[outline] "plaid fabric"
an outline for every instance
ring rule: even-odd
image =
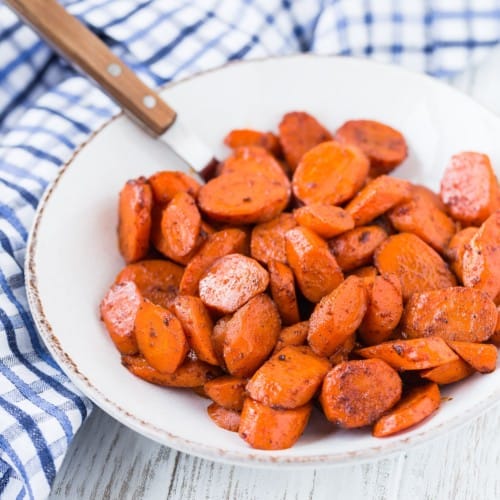
[[[23,265],[27,237],[38,201],[44,190],[77,145],[118,110],[103,94],[61,60],[4,6],[0,4],[0,392],[0,498],[45,498],[72,438],[92,408],[89,401],[75,390],[42,345],[28,310],[24,287]],[[396,63],[443,78],[449,77],[480,60],[500,40],[500,0],[428,0],[419,2],[388,0],[65,0],[66,7],[89,26],[149,84],[155,86],[234,60],[309,51],[367,57]]]

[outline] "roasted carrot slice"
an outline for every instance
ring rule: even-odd
[[[201,300],[208,307],[225,314],[234,312],[253,297],[265,291],[269,283],[269,273],[255,260],[240,254],[229,254],[219,259],[209,268],[199,284],[199,292]]]
[[[500,346],[500,306],[497,306],[497,311],[498,313],[497,320],[495,328],[493,335],[489,339],[492,343],[498,347]]]
[[[179,171],[160,171],[151,176],[148,180],[153,192],[155,203],[164,206],[173,199],[175,195],[181,192],[187,193],[196,199],[201,186],[194,178]]]
[[[328,359],[332,366],[335,366],[341,363],[349,360],[349,356],[356,346],[356,333],[353,333],[341,344],[336,348],[332,355],[329,356]]]
[[[354,227],[354,222],[351,216],[343,208],[330,205],[318,203],[304,206],[299,208],[294,211],[295,220],[302,226],[307,228],[313,231],[320,236],[324,238],[331,238],[351,229]]]
[[[449,260],[450,266],[453,271],[462,283],[463,277],[463,257],[466,247],[477,232],[478,228],[472,226],[459,231],[452,237],[446,250],[446,256]]]
[[[446,206],[441,199],[440,195],[429,188],[423,185],[413,184],[412,189],[414,195],[418,195],[419,197],[424,199],[428,203],[434,205],[436,209],[440,210],[441,212],[448,213],[447,207]]]
[[[350,272],[350,275],[353,275],[357,276],[361,278],[365,278],[370,282],[373,284],[374,279],[377,274],[378,274],[377,269],[373,266],[365,266],[356,269]]]
[[[225,364],[223,352],[224,348],[224,344],[226,336],[227,331],[227,327],[232,316],[231,315],[227,315],[222,317],[215,323],[212,334],[212,344],[220,366],[227,372],[227,368]]]
[[[466,378],[476,371],[467,363],[459,358],[455,360],[436,367],[421,371],[419,376],[441,385],[451,384]]]
[[[151,214],[153,203],[153,198],[151,188],[144,177],[128,181],[120,192],[119,199],[119,213],[118,232],[119,248],[124,260],[128,263],[134,262],[144,257],[148,254],[151,226]]]
[[[407,144],[402,134],[393,128],[385,124],[371,120],[351,120],[343,124],[335,133],[335,139],[341,142],[354,145],[361,149],[366,156],[370,159],[370,175],[374,177],[378,175],[385,174],[391,171],[401,163],[403,162],[407,155]]]
[[[285,114],[279,126],[279,138],[281,146],[287,162],[294,172],[304,154],[315,146],[321,143],[332,139],[331,133],[313,117],[305,112],[292,112]]]
[[[135,321],[135,333],[139,350],[143,355],[147,362],[156,370],[163,373],[174,373],[184,360],[189,349],[183,329],[179,321],[170,311],[145,300],[141,304],[137,313]]]
[[[269,282],[272,297],[277,307],[284,325],[290,325],[299,322],[300,318],[295,289],[294,275],[290,268],[286,265],[277,261],[271,261],[268,266],[269,274]]]
[[[240,413],[237,411],[225,408],[221,406],[216,403],[213,403],[207,407],[207,412],[209,416],[216,425],[226,430],[233,432],[237,432],[239,428],[241,417]]]
[[[267,176],[271,179],[288,184],[288,178],[282,166],[271,153],[262,147],[252,146],[238,148],[219,166],[218,175],[223,175],[231,173],[246,174],[262,174]]]
[[[368,173],[369,165],[368,159],[359,149],[333,141],[329,141],[316,146],[304,155],[293,175],[292,186],[293,192],[297,199],[306,204],[319,203],[337,205],[352,198],[363,184]]]
[[[374,437],[384,437],[392,435],[407,429],[421,422],[432,414],[439,408],[441,399],[438,385],[434,383],[428,383],[428,384],[414,388],[391,410],[380,418],[375,424],[372,432]]]
[[[138,348],[134,330],[135,317],[143,299],[136,285],[131,280],[113,284],[101,302],[100,307],[100,315],[113,342],[121,354],[137,354]]]
[[[343,281],[343,274],[334,257],[328,249],[327,243],[313,232],[306,228],[302,227],[298,227],[288,231],[285,236],[286,240],[286,250],[288,263],[292,269],[297,281],[299,287],[303,295],[312,302],[318,302],[322,297],[326,295],[338,286]]]
[[[242,410],[244,400],[246,396],[245,388],[247,383],[247,379],[230,376],[223,376],[207,382],[204,386],[205,393],[217,404],[227,409],[238,411]]]
[[[305,347],[291,346],[286,346],[266,362],[257,370],[248,383],[247,390],[251,398],[274,408],[292,409],[302,406],[311,400],[319,387],[330,368],[330,364],[326,359],[316,356]]]
[[[448,345],[465,361],[477,371],[481,373],[490,373],[496,369],[497,359],[497,349],[494,345],[469,342],[448,341]]]
[[[380,359],[384,361],[394,368],[400,370],[420,370],[435,367],[455,360],[459,357],[451,350],[443,339],[439,337],[429,337],[416,339],[389,341],[373,346],[360,349],[355,353],[365,358],[373,358]]]
[[[329,294],[324,297],[316,306],[309,320],[308,342],[315,353],[321,356],[330,356],[348,337],[354,333],[361,323],[367,308],[367,293],[362,279],[351,275]]]
[[[319,399],[326,418],[330,421],[346,428],[356,428],[371,425],[385,412],[395,405],[400,399],[402,390],[402,383],[398,373],[385,362],[377,359],[348,361],[338,364],[325,377]]]
[[[349,203],[346,207],[346,211],[352,216],[356,226],[362,226],[373,220],[398,204],[411,198],[412,190],[411,184],[407,181],[384,175],[382,175],[369,182]]]
[[[257,449],[270,450],[287,449],[294,445],[302,434],[307,424],[313,407],[310,403],[304,406],[293,409],[277,409],[271,408],[249,398],[246,398],[242,412],[238,434],[252,447]]]
[[[498,183],[488,156],[484,154],[473,152],[464,152],[454,155],[451,159],[449,164],[445,170],[441,183],[441,197],[452,217],[466,224],[481,224],[498,208],[497,203]]]
[[[281,148],[278,137],[271,132],[262,132],[251,129],[234,129],[225,137],[224,142],[229,148],[234,149],[246,146],[257,146],[265,148],[268,151],[275,156],[279,156],[281,153]]]
[[[286,346],[290,345],[293,346],[300,346],[306,344],[309,325],[309,321],[302,321],[293,325],[283,328],[280,332],[274,351],[274,354],[278,352]]]
[[[498,314],[494,303],[486,294],[472,288],[452,287],[443,290],[431,291],[413,294],[406,306],[402,324],[403,329],[407,336],[413,338],[420,337],[437,336],[447,340],[455,341],[480,342],[487,340],[494,332]]]
[[[374,263],[381,274],[388,273],[393,273],[397,275],[401,282],[403,297],[405,301],[409,299],[413,293],[456,286],[456,280],[444,261],[433,249],[418,237],[410,233],[402,233],[391,236],[379,246],[374,255]]]

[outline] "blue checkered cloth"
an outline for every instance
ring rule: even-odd
[[[0,392],[0,498],[46,498],[71,440],[91,410],[91,403],[76,390],[51,357],[41,342],[28,309],[24,286],[23,266],[27,237],[40,196],[74,150],[94,130],[118,112],[118,108],[90,82],[76,73],[49,48],[6,7],[0,4]],[[234,60],[309,51],[365,57],[399,64],[443,78],[455,75],[466,67],[479,62],[500,39],[500,0],[296,0],[65,0],[66,7],[90,27],[150,85],[157,86]]]

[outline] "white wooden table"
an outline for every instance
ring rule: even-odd
[[[486,500],[500,499],[500,406],[453,433],[395,456],[370,463],[325,469],[269,470],[229,466],[189,456],[155,443],[126,428],[97,408],[75,438],[54,484],[51,499],[129,499],[216,500],[317,499],[418,500],[423,499]],[[472,69],[452,83],[500,114],[500,51],[496,51],[477,69]]]

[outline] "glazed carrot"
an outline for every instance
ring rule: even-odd
[[[179,285],[179,290],[181,294],[190,295],[198,295],[199,282],[206,271],[216,260],[226,255],[233,253],[246,253],[247,241],[247,235],[244,231],[234,228],[218,231],[208,236],[207,240],[193,258],[189,262],[186,267]]]
[[[266,294],[260,294],[248,301],[244,306],[237,310],[225,326],[225,334],[223,350],[224,359],[228,372],[232,375],[239,377],[249,377],[255,372],[272,351],[276,343],[281,328],[279,314],[273,301]]]
[[[178,319],[169,311],[146,300],[141,303],[135,319],[135,333],[139,350],[150,365],[156,370],[163,373],[174,373],[184,360],[189,349],[187,341],[181,325]]]
[[[253,297],[265,291],[269,283],[269,273],[255,260],[240,254],[229,254],[217,260],[207,271],[199,283],[199,292],[202,302],[208,307],[225,314],[234,312],[246,303]]]
[[[252,447],[257,449],[270,450],[287,449],[294,445],[302,434],[308,422],[312,409],[312,404],[289,410],[281,409],[273,409],[249,398],[246,398],[242,412],[238,434]]]
[[[418,195],[421,199],[422,198],[428,203],[432,204],[437,209],[444,213],[448,214],[448,210],[446,206],[441,199],[440,195],[424,185],[412,184],[412,190],[414,195]]]
[[[228,325],[232,315],[227,315],[220,318],[215,324],[213,330],[211,339],[214,350],[220,366],[227,372],[227,368],[225,364],[223,352],[224,350],[224,344],[226,336],[227,330]]]
[[[349,203],[346,207],[346,211],[352,216],[356,226],[361,226],[366,224],[400,203],[410,199],[412,192],[411,184],[407,181],[383,175],[376,178],[367,184],[358,193]]]
[[[479,229],[471,226],[461,230],[454,234],[450,241],[446,250],[446,256],[450,263],[450,267],[462,283],[463,277],[463,257],[466,247]]]
[[[246,379],[226,375],[207,382],[204,386],[205,393],[217,404],[229,410],[241,411],[242,409],[244,400],[246,396],[245,387],[247,383]]]
[[[165,260],[154,259],[150,260],[145,260],[128,265],[122,269],[115,279],[115,283],[127,281],[132,281],[135,283],[143,297],[154,303],[163,307],[168,308],[172,301],[179,292],[179,285],[183,274],[183,270],[180,266]]]
[[[472,288],[458,287],[453,287],[442,290],[437,290],[413,294],[406,306],[402,323],[405,334],[410,338],[436,336],[452,341],[481,342],[487,340],[494,333],[498,314],[495,305],[487,295],[480,291]]]
[[[375,423],[372,433],[374,437],[384,437],[392,435],[407,429],[421,422],[427,418],[439,408],[441,399],[438,385],[434,383],[428,383],[428,384],[414,388],[392,409]]]
[[[441,198],[449,210],[452,217],[466,224],[474,224],[478,225],[485,221],[498,207],[497,202],[498,184],[488,156],[483,154],[472,152],[463,152],[453,156],[444,173],[441,183]]]
[[[333,354],[328,357],[328,359],[333,366],[349,360],[350,353],[355,349],[356,345],[356,333],[353,333],[341,344],[336,348]]]
[[[414,191],[410,200],[402,203],[391,210],[388,214],[389,219],[395,229],[399,231],[412,233],[419,237],[440,253],[444,252],[456,230],[454,221],[435,206],[435,204],[429,202],[426,195],[422,196],[419,191]]]
[[[361,323],[367,308],[367,293],[362,279],[355,276],[350,276],[317,304],[309,320],[308,342],[315,353],[321,356],[330,356],[350,335],[354,333]]]
[[[321,143],[332,139],[330,132],[324,127],[312,116],[305,112],[291,112],[284,115],[279,126],[279,139],[286,160],[293,172],[299,163],[304,154],[315,146]]]
[[[481,373],[490,373],[496,369],[497,359],[497,349],[494,345],[469,342],[448,341],[448,345],[465,361],[475,370]]]
[[[328,249],[327,243],[313,232],[306,228],[302,227],[298,227],[287,231],[285,236],[286,240],[286,252],[289,265],[293,271],[299,287],[303,295],[312,302],[317,302],[340,284],[343,279],[343,274],[334,257]]]
[[[302,406],[311,400],[319,387],[330,368],[330,362],[307,351],[308,347],[286,346],[266,362],[257,370],[248,383],[247,392],[251,398],[273,408],[290,409]]]
[[[271,221],[254,226],[251,235],[250,251],[253,258],[267,265],[272,260],[278,261],[287,264],[285,239],[285,235],[288,230],[295,228],[297,224],[293,215],[289,213],[283,213]]]
[[[221,374],[221,370],[217,367],[210,365],[199,360],[195,360],[187,358],[173,373],[163,373],[153,368],[146,360],[143,356],[134,356],[124,355],[122,358],[122,364],[134,375],[150,383],[161,386],[166,387],[195,388],[201,386],[208,381],[217,377]]]
[[[410,233],[402,233],[391,236],[379,246],[374,255],[374,262],[380,274],[393,273],[397,275],[401,282],[403,297],[405,301],[409,299],[413,293],[456,286],[456,280],[440,256],[428,245],[418,237]]]
[[[290,325],[299,322],[300,318],[295,289],[294,276],[292,271],[287,265],[277,261],[271,261],[268,266],[269,274],[269,280],[271,295],[277,307],[284,325]]]
[[[293,175],[292,186],[293,192],[297,199],[306,204],[319,203],[337,205],[348,200],[353,197],[363,184],[368,173],[369,165],[368,160],[361,151],[354,147],[347,145],[342,145],[334,141],[329,141],[316,146],[304,155]]]
[[[386,342],[376,345],[360,349],[355,353],[364,358],[370,358],[381,359],[397,370],[420,370],[435,367],[455,360],[459,357],[451,350],[443,339],[439,337],[428,337],[408,340],[396,340]]]
[[[388,173],[404,161],[407,155],[407,147],[406,142],[402,134],[393,128],[385,124],[371,120],[351,120],[343,124],[335,133],[335,139],[341,142],[354,145],[360,148],[370,161],[370,175],[375,176]]]
[[[160,171],[151,176],[148,180],[153,192],[155,203],[164,206],[173,199],[175,195],[181,192],[184,192],[196,199],[201,185],[192,177],[181,172],[175,171]]]
[[[368,292],[368,303],[367,310],[359,329],[360,339],[367,345],[374,345],[388,340],[394,330],[397,326],[403,313],[403,305],[401,285],[396,275],[392,274],[385,274],[387,275],[375,276],[373,286]]]
[[[376,250],[388,237],[387,233],[380,227],[376,225],[358,227],[344,233],[329,241],[329,247],[342,270],[346,272],[371,263],[373,255]]]
[[[208,406],[207,411],[208,415],[216,425],[222,428],[231,432],[237,432],[240,424],[241,416],[239,412],[237,411],[225,408],[215,403]]]
[[[373,282],[374,278],[378,275],[377,270],[374,266],[364,266],[366,267],[361,267],[354,270],[350,272],[350,275],[354,275],[359,277],[362,278],[367,278],[369,282]]]
[[[263,147],[275,156],[279,156],[281,152],[281,148],[278,137],[271,132],[262,132],[250,129],[234,129],[228,133],[223,142],[231,149],[236,149],[245,146],[256,146]]]
[[[279,336],[274,349],[274,353],[278,352],[286,346],[290,345],[293,346],[298,346],[306,344],[309,325],[309,321],[303,321],[289,326],[284,328],[280,331]]]
[[[371,425],[385,412],[395,405],[400,399],[402,390],[402,382],[396,371],[383,361],[376,359],[371,360],[349,361],[338,364],[325,376],[319,400],[325,415],[328,420],[346,428],[356,428]]]
[[[500,253],[498,249],[500,245],[500,209],[491,215],[481,226],[477,232],[466,246],[463,254],[462,265],[463,284],[467,287],[473,287],[484,292],[495,301],[500,293]]]
[[[420,376],[426,379],[441,385],[450,384],[462,380],[466,378],[476,371],[462,359],[459,358],[455,360],[420,372]]]
[[[143,299],[136,285],[131,281],[126,281],[115,284],[114,283],[100,303],[100,315],[113,342],[121,354],[136,354],[138,350],[137,342],[135,336],[134,327],[135,317]]]
[[[213,323],[211,318],[202,301],[198,297],[178,295],[173,302],[171,306],[172,311],[180,322],[189,345],[194,351],[199,359],[208,363],[215,365],[220,364],[212,344],[212,339]]]
[[[354,222],[351,216],[342,208],[331,205],[317,203],[304,206],[294,210],[294,215],[295,219],[300,225],[313,231],[320,236],[324,238],[331,238],[353,228]]]
[[[120,192],[119,198],[118,231],[119,248],[124,260],[128,263],[134,262],[143,258],[147,255],[149,248],[149,242],[151,227],[151,213],[153,202],[153,198],[151,188],[144,177],[128,181]]]

